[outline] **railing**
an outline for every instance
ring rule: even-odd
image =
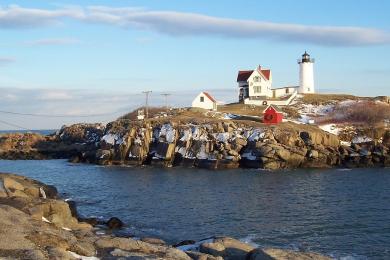
[[[269,105],[273,104],[274,105],[286,106],[291,104],[291,103],[295,98],[298,94],[298,92],[296,89],[287,100],[278,100],[266,99],[260,100],[256,99],[246,98],[244,101],[245,104],[252,105],[257,105],[259,106],[264,105],[263,102],[266,101],[268,106]]]
[[[311,58],[308,60],[303,61],[302,59],[297,59],[297,63],[299,64],[305,62],[315,63],[315,59],[313,58]]]

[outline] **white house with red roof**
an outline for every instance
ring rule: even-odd
[[[217,108],[217,102],[209,93],[205,92],[201,92],[193,101],[192,103],[192,107],[196,108],[200,108],[210,110],[216,110]]]
[[[265,69],[260,66],[255,70],[251,70],[239,71],[237,78],[237,81],[239,85],[239,90],[240,92],[239,97],[240,101],[244,101],[246,98],[253,97],[260,97],[264,98],[268,97],[272,97],[272,93],[271,89],[272,83],[272,74],[270,69]]]
[[[243,70],[238,72],[237,81],[239,89],[239,101],[246,104],[263,105],[267,105],[273,103],[277,105],[284,105],[286,102],[282,100],[276,100],[289,97],[295,92],[297,92],[298,86],[295,87],[272,88],[272,73],[270,69],[265,69],[260,66],[254,70]]]
[[[303,94],[315,93],[314,84],[314,78],[313,67],[314,59],[311,59],[309,54],[306,51],[298,61],[300,68],[300,72],[299,76],[300,80],[299,86],[290,86],[278,88],[272,88],[272,74],[270,69],[267,69],[260,66],[254,70],[240,70],[238,73],[237,80],[239,91],[239,102],[242,102],[246,104],[261,105],[268,105],[272,104],[277,105],[289,105],[294,100],[298,93]]]

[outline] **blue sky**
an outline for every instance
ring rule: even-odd
[[[157,105],[162,104],[161,92],[171,92],[170,102],[174,105],[188,105],[197,91],[208,90],[220,101],[233,101],[236,97],[236,74],[239,69],[252,69],[260,64],[271,69],[273,73],[273,87],[298,84],[298,66],[295,61],[306,49],[315,59],[315,80],[317,89],[321,92],[348,93],[359,95],[390,95],[390,19],[388,19],[389,1],[363,1],[357,0],[329,1],[291,1],[287,0],[261,1],[257,0],[239,1],[220,0],[206,1],[195,0],[91,1],[28,1],[1,1],[0,9],[0,110],[48,114],[68,114],[72,116],[94,114],[113,114],[102,117],[57,119],[19,117],[0,114],[0,119],[29,128],[58,128],[63,123],[70,123],[78,121],[108,121],[121,113],[142,104],[143,98],[140,92],[147,89],[153,91],[152,102]],[[10,128],[0,124],[0,129]]]

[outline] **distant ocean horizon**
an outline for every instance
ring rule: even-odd
[[[0,130],[0,134],[17,133],[37,133],[43,135],[49,135],[54,133],[59,129],[43,129],[41,130]]]

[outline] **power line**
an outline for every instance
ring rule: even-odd
[[[80,118],[97,117],[113,115],[120,113],[124,112],[122,111],[118,111],[110,113],[99,114],[81,115],[64,115],[56,114],[58,115],[48,114],[40,114],[28,113],[24,113],[8,111],[0,110],[0,113],[6,114],[17,115],[25,116],[42,117],[62,118]]]
[[[29,129],[24,127],[11,123],[1,120],[0,119],[0,123],[2,123],[2,124],[18,128],[23,130],[27,130],[27,131],[31,129]]]

